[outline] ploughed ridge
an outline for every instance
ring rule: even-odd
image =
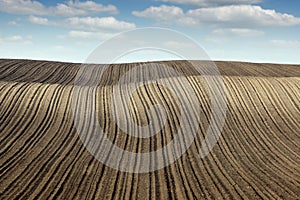
[[[75,77],[81,65],[70,63],[24,60],[15,60],[1,59],[0,67],[0,199],[298,199],[300,194],[300,66],[294,65],[263,64],[234,62],[215,62],[222,76],[228,105],[225,124],[220,138],[208,156],[201,159],[198,153],[210,122],[210,97],[202,77],[193,70],[187,61],[170,61],[146,63],[150,66],[165,64],[184,74],[201,104],[201,122],[194,141],[187,151],[174,163],[162,169],[147,173],[126,173],[107,167],[92,156],[84,146],[78,135],[73,119],[71,104]],[[118,87],[118,79],[128,71],[141,63],[110,65],[96,89],[106,95],[97,96],[97,110],[100,125],[114,144],[127,151],[136,152],[150,152],[162,148],[172,140],[180,124],[178,120],[180,104],[174,93],[157,84],[143,85],[139,91],[133,95],[134,102],[130,105],[132,117],[138,124],[148,124],[149,117],[146,111],[152,104],[161,104],[166,110],[168,119],[162,130],[157,134],[149,138],[132,137],[118,128],[113,120],[110,95],[113,89]],[[182,78],[161,73],[160,78],[180,82]],[[205,67],[205,62],[197,61],[196,63]],[[127,82],[128,86],[135,83],[134,79]],[[136,168],[142,164],[137,162]],[[117,109],[123,109],[121,104]]]

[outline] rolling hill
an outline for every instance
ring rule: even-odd
[[[102,164],[86,149],[77,132],[72,111],[72,96],[74,92],[74,82],[81,64],[43,61],[0,59],[0,199],[152,199],[296,199],[300,197],[300,66],[294,65],[265,64],[221,61],[215,62],[222,76],[227,100],[226,120],[218,142],[206,157],[200,159],[199,151],[210,121],[210,98],[202,77],[190,69],[187,61],[168,61],[147,63],[152,66],[163,64],[183,72],[201,104],[200,115],[202,119],[193,142],[186,152],[175,162],[164,168],[146,173],[131,173],[119,171]],[[113,143],[129,152],[149,152],[162,148],[173,139],[179,126],[180,103],[174,94],[157,83],[143,86],[133,96],[130,113],[135,122],[142,125],[149,123],[149,115],[147,111],[152,104],[160,104],[166,109],[168,120],[159,134],[148,138],[131,137],[119,128],[114,121],[110,95],[114,91],[122,92],[122,88],[138,82],[135,78],[122,85],[118,81],[125,72],[142,63],[114,64],[105,71],[105,77],[96,88],[97,110],[100,125]],[[181,81],[183,77],[167,75],[158,76],[174,85]],[[136,161],[135,168],[141,166],[143,161]],[[124,105],[120,103],[116,109],[123,109]],[[203,62],[198,60],[197,64],[201,66]]]

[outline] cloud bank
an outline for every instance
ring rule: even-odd
[[[184,12],[181,8],[174,6],[170,6],[162,5],[158,7],[150,7],[142,11],[134,11],[131,13],[135,16],[154,19],[158,22],[167,23],[175,23],[180,25],[189,26],[199,26],[203,25],[216,26],[222,26],[235,28],[238,27],[265,27],[272,26],[276,27],[281,26],[292,26],[300,24],[300,19],[294,16],[289,14],[276,12],[275,10],[264,9],[260,6],[246,5],[236,5],[216,7],[194,9]]]
[[[119,13],[116,7],[112,5],[105,6],[99,3],[92,1],[87,1],[83,2],[70,0],[65,3],[59,3],[55,6],[48,7],[37,1],[29,0],[0,0],[0,11],[12,14],[22,14],[46,16],[78,16],[87,15],[95,13],[106,12],[113,14]]]
[[[249,4],[260,3],[263,1],[261,0],[155,0],[157,1],[175,3],[173,4],[191,5],[197,6],[199,7],[212,6],[216,6],[233,5],[238,5]]]

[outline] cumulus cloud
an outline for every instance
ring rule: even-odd
[[[123,21],[120,21],[116,19],[113,17],[101,17],[103,18],[95,17],[81,17],[83,18],[77,17],[67,18],[67,24],[72,27],[78,29],[91,29],[89,30],[104,29],[123,30],[135,28],[135,25],[136,24]]]
[[[64,38],[73,38],[90,39],[98,39],[103,40],[111,38],[113,35],[112,33],[96,32],[88,31],[84,31],[73,30],[69,31],[67,35],[61,37]]]
[[[230,27],[234,28],[238,27],[242,27],[275,26],[292,26],[300,24],[300,19],[294,16],[289,14],[276,12],[275,10],[264,9],[260,6],[246,5],[236,5],[216,7],[194,9],[184,12],[180,7],[162,5],[158,7],[150,7],[142,11],[135,11],[131,13],[134,15],[140,17],[150,18],[154,19],[159,22],[177,23],[177,24],[190,26],[203,25],[216,25]]]
[[[70,0],[65,3],[59,3],[55,6],[48,7],[44,5],[38,1],[30,0],[0,0],[0,11],[13,14],[28,14],[33,15],[56,16],[79,16],[102,12],[117,13],[118,11],[116,7],[112,5],[105,6],[101,4],[97,3],[93,1],[87,1],[83,2]]]
[[[250,4],[259,3],[263,1],[261,0],[155,0],[157,1],[168,2],[178,4],[188,5],[192,5],[201,7],[208,6],[214,6],[231,5],[237,5]]]
[[[165,21],[169,21],[180,18],[180,17],[184,17],[184,13],[182,9],[178,7],[162,5],[163,6],[157,7],[150,7],[145,10],[140,12],[136,11],[134,11],[131,13],[135,16],[142,17],[151,18],[161,21],[159,20]]]
[[[32,38],[25,38],[20,35],[11,35],[13,36],[1,37],[0,38],[0,45],[12,43],[27,45],[28,44],[32,44],[31,39]]]
[[[74,29],[87,31],[90,30],[94,31],[101,30],[125,30],[132,29],[136,27],[134,23],[131,23],[123,21],[117,20],[116,18],[112,17],[101,17],[103,18],[97,17],[73,17],[67,18],[61,21],[51,21],[48,19],[43,17],[29,16],[28,20],[30,23],[42,25],[50,25],[57,26]]]
[[[105,6],[101,4],[97,3],[93,1],[87,1],[83,2],[77,1],[68,1],[68,6],[72,8],[82,9],[88,11],[100,12],[104,12],[117,13],[118,11],[116,7],[112,5],[109,5]]]
[[[28,21],[34,24],[45,25],[46,25],[55,24],[51,22],[46,18],[33,16],[32,16],[33,15],[29,16]]]
[[[18,27],[22,26],[17,22],[15,21],[10,21],[9,20],[8,25]]]
[[[16,42],[24,40],[23,39],[23,37],[19,35],[14,35],[16,36],[11,36],[4,38],[5,41],[10,42]]]
[[[186,15],[195,19],[199,19],[200,24],[202,20],[205,22],[211,22],[233,24],[241,26],[244,24],[255,26],[290,26],[300,24],[300,18],[296,18],[295,16],[283,13],[279,13],[274,10],[264,9],[259,6],[243,5],[237,6],[226,6],[214,8],[205,8],[187,11]]]
[[[228,28],[226,29],[217,29],[212,32],[213,34],[220,35],[224,35],[228,36],[229,35],[247,37],[256,36],[260,36],[264,34],[264,32],[262,31],[257,30],[253,29],[234,28]]]

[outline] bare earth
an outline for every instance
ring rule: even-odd
[[[71,105],[74,78],[81,64],[23,60],[9,60],[1,59],[0,64],[0,199],[150,199],[298,199],[300,195],[300,66],[290,65],[259,64],[236,62],[216,62],[224,82],[228,105],[226,121],[220,139],[208,156],[202,159],[197,155],[209,124],[210,100],[202,78],[194,74],[185,61],[169,61],[164,63],[182,71],[186,75],[202,106],[200,112],[203,117],[194,142],[183,156],[174,163],[158,171],[140,174],[121,172],[103,165],[88,152],[79,138],[73,120]],[[106,74],[105,84],[99,84],[99,89],[108,95],[98,96],[97,107],[100,123],[110,140],[121,148],[133,152],[149,152],[159,149],[171,141],[178,127],[178,101],[171,92],[158,85],[146,85],[134,97],[132,108],[132,117],[140,124],[148,124],[147,108],[155,103],[159,103],[166,108],[169,120],[159,134],[147,139],[130,137],[119,129],[112,120],[112,112],[110,108],[110,95],[120,75],[137,64],[123,64],[110,67]],[[180,77],[167,77],[166,78],[180,80]],[[136,167],[142,164],[137,162]]]

